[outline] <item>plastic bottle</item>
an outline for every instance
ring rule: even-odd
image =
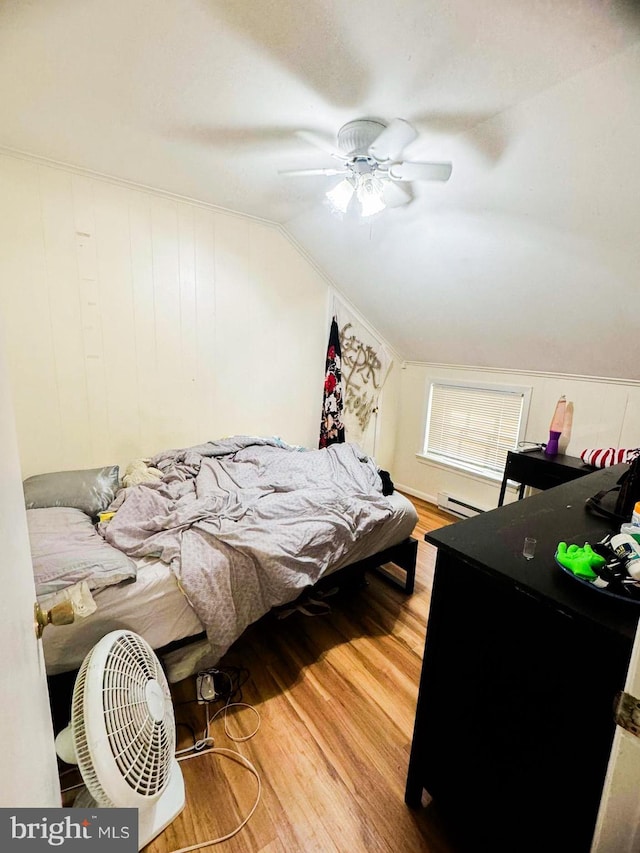
[[[633,537],[640,544],[640,526],[633,524],[629,523],[625,523],[621,525],[619,532]]]
[[[634,537],[622,532],[612,537],[609,544],[620,560],[624,562],[629,575],[636,580],[640,580],[640,543],[635,540]]]
[[[633,525],[640,526],[640,502],[636,502],[634,508],[631,519],[631,524]]]

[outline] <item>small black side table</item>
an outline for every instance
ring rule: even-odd
[[[503,505],[508,480],[514,481],[520,484],[518,498],[522,499],[524,495],[524,488],[528,486],[541,490],[545,490],[594,472],[596,469],[584,463],[580,458],[562,454],[548,456],[542,451],[521,452],[509,451],[507,457],[498,503],[499,507]]]

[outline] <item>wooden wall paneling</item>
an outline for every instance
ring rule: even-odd
[[[252,222],[249,232],[249,266],[251,281],[257,283],[261,322],[255,339],[254,356],[264,372],[256,391],[263,414],[263,428],[269,434],[279,434],[288,442],[315,446],[318,438],[322,399],[322,389],[328,330],[326,326],[326,289],[318,286],[318,281],[293,247],[280,233]],[[277,409],[270,404],[277,397],[279,402]]]
[[[586,447],[598,447],[621,446],[618,442],[623,432],[625,424],[625,416],[630,388],[624,385],[608,384],[604,381],[593,384],[579,383],[575,392],[571,394],[571,383],[560,383],[556,381],[558,388],[562,388],[561,393],[566,395],[568,401],[574,402],[574,409],[572,429],[572,448],[579,446],[576,453],[573,449],[568,451],[571,455],[578,455]],[[597,405],[585,407],[584,400],[585,395],[597,400]],[[636,389],[634,397],[640,402],[640,389]],[[616,436],[616,441],[607,441],[607,437]],[[640,445],[640,432],[637,437],[636,446]],[[550,407],[553,414],[555,403]],[[546,441],[548,437],[540,440]]]
[[[161,399],[161,383],[157,373],[156,352],[156,335],[154,293],[151,209],[152,199],[149,195],[141,193],[131,193],[129,200],[129,214],[131,249],[131,278],[136,347],[136,358],[135,369],[137,377],[139,424],[139,455],[145,457],[150,456],[164,448],[156,445],[155,434],[159,403]]]
[[[299,341],[298,334],[308,332],[311,322],[320,323],[322,314],[315,311],[312,303],[307,304],[307,314],[302,315],[297,305],[290,298],[292,289],[290,274],[289,245],[281,245],[280,235],[272,229],[256,223],[249,223],[248,262],[251,283],[256,289],[255,299],[259,300],[260,325],[255,330],[252,342],[252,360],[260,365],[261,376],[255,387],[255,402],[261,413],[260,428],[266,434],[278,434],[287,441],[296,443],[297,421],[308,406],[309,387],[302,387],[297,379],[309,362],[309,340]],[[279,403],[277,409],[268,404],[277,397]],[[281,415],[286,412],[284,423]]]
[[[52,327],[55,331],[53,342],[56,384],[59,401],[61,436],[60,466],[64,469],[73,469],[76,458],[87,458],[89,454],[88,406],[86,376],[84,366],[84,341],[82,333],[82,317],[78,283],[78,266],[71,175],[63,171],[43,169],[39,171],[42,200],[43,234],[46,257],[46,273]]]
[[[180,351],[180,302],[177,204],[164,199],[153,198],[151,211],[152,223],[154,302],[156,337],[156,366],[159,396],[156,402],[156,418],[155,431],[159,449],[175,446],[183,398],[181,378]]]
[[[88,435],[89,455],[84,464],[91,467],[110,463],[106,460],[105,449],[109,447],[109,438],[106,387],[106,369],[101,317],[100,288],[97,265],[93,182],[88,178],[73,174],[71,178],[75,232],[76,254],[78,273],[77,283],[82,329],[84,379],[87,398],[87,419],[84,425]]]
[[[281,234],[275,243],[281,254],[274,267],[274,283],[284,294],[278,305],[279,318],[287,349],[287,359],[291,369],[290,378],[284,391],[291,416],[290,421],[292,431],[288,441],[316,448],[319,437],[325,369],[326,350],[329,331],[327,320],[327,291],[311,266]],[[303,406],[295,403],[303,400]]]
[[[220,437],[219,424],[221,417],[217,409],[216,337],[217,333],[215,261],[216,244],[215,225],[215,215],[210,211],[197,207],[194,212],[196,331],[196,394],[194,419],[198,432],[198,441],[209,440]]]
[[[624,388],[625,393],[624,398],[621,402],[623,410],[623,416],[621,428],[618,437],[617,446],[621,448],[633,448],[640,447],[640,393],[630,393],[630,389]]]
[[[260,412],[256,410],[254,390],[264,377],[264,365],[260,362],[256,363],[253,354],[258,351],[255,343],[257,334],[255,301],[258,292],[251,286],[247,261],[248,221],[234,216],[215,213],[216,248],[215,259],[216,333],[215,369],[218,394],[217,404],[224,408],[219,413],[219,423],[222,434],[260,434]]]
[[[0,243],[0,269],[2,277],[1,300],[5,334],[5,346],[13,391],[15,416],[24,477],[54,469],[51,461],[59,454],[62,435],[51,322],[50,295],[47,285],[39,169],[33,163],[0,159],[0,175],[3,203],[0,207],[0,227],[3,237]]]
[[[136,368],[137,357],[132,289],[131,246],[128,201],[130,190],[95,181],[94,185],[96,202],[95,211],[98,277],[100,290],[101,324],[105,358],[105,384],[107,396],[107,421],[109,433],[105,450],[105,464],[116,462],[125,464],[138,454],[139,393]]]
[[[176,413],[177,420],[182,421],[181,431],[187,444],[195,444],[202,440],[202,436],[198,434],[196,420],[194,416],[197,410],[197,314],[195,269],[196,242],[194,214],[195,210],[193,205],[179,204],[178,209],[179,288],[180,304],[180,353],[179,351],[183,411]]]
[[[72,171],[2,154],[0,158],[0,276],[0,306],[6,317],[6,349],[13,391],[24,476],[53,470],[127,462],[166,449],[235,433],[276,434],[293,443],[315,446],[318,436],[327,332],[327,282],[275,225]]]
[[[247,357],[258,368],[252,394],[256,422],[261,435],[279,435],[286,440],[290,438],[284,433],[282,414],[291,408],[292,383],[291,378],[304,358],[304,350],[300,351],[291,358],[289,329],[284,329],[283,304],[286,300],[286,288],[283,283],[282,268],[283,257],[278,251],[273,241],[277,236],[272,229],[260,223],[249,222],[247,232],[247,257],[248,283],[251,291],[255,317],[252,321],[252,332],[248,346]],[[295,414],[291,411],[286,419],[290,424]],[[296,400],[298,406],[304,405],[302,396]],[[278,406],[274,407],[269,403],[277,398]]]

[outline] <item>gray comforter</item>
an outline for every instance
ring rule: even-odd
[[[218,660],[246,627],[274,607],[290,602],[331,568],[347,565],[355,543],[391,516],[391,504],[384,495],[375,463],[354,444],[337,444],[318,451],[292,447],[277,440],[240,436],[157,455],[150,462],[164,473],[161,482],[146,483],[121,491],[111,508],[118,510],[110,522],[100,528],[105,540],[131,557],[157,556],[172,567],[183,590],[205,628],[214,653]]]

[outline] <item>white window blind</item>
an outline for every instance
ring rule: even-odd
[[[504,388],[435,382],[431,384],[425,436],[424,455],[429,458],[467,470],[491,476],[502,475],[508,450],[516,449],[523,430],[530,389],[520,388]]]

